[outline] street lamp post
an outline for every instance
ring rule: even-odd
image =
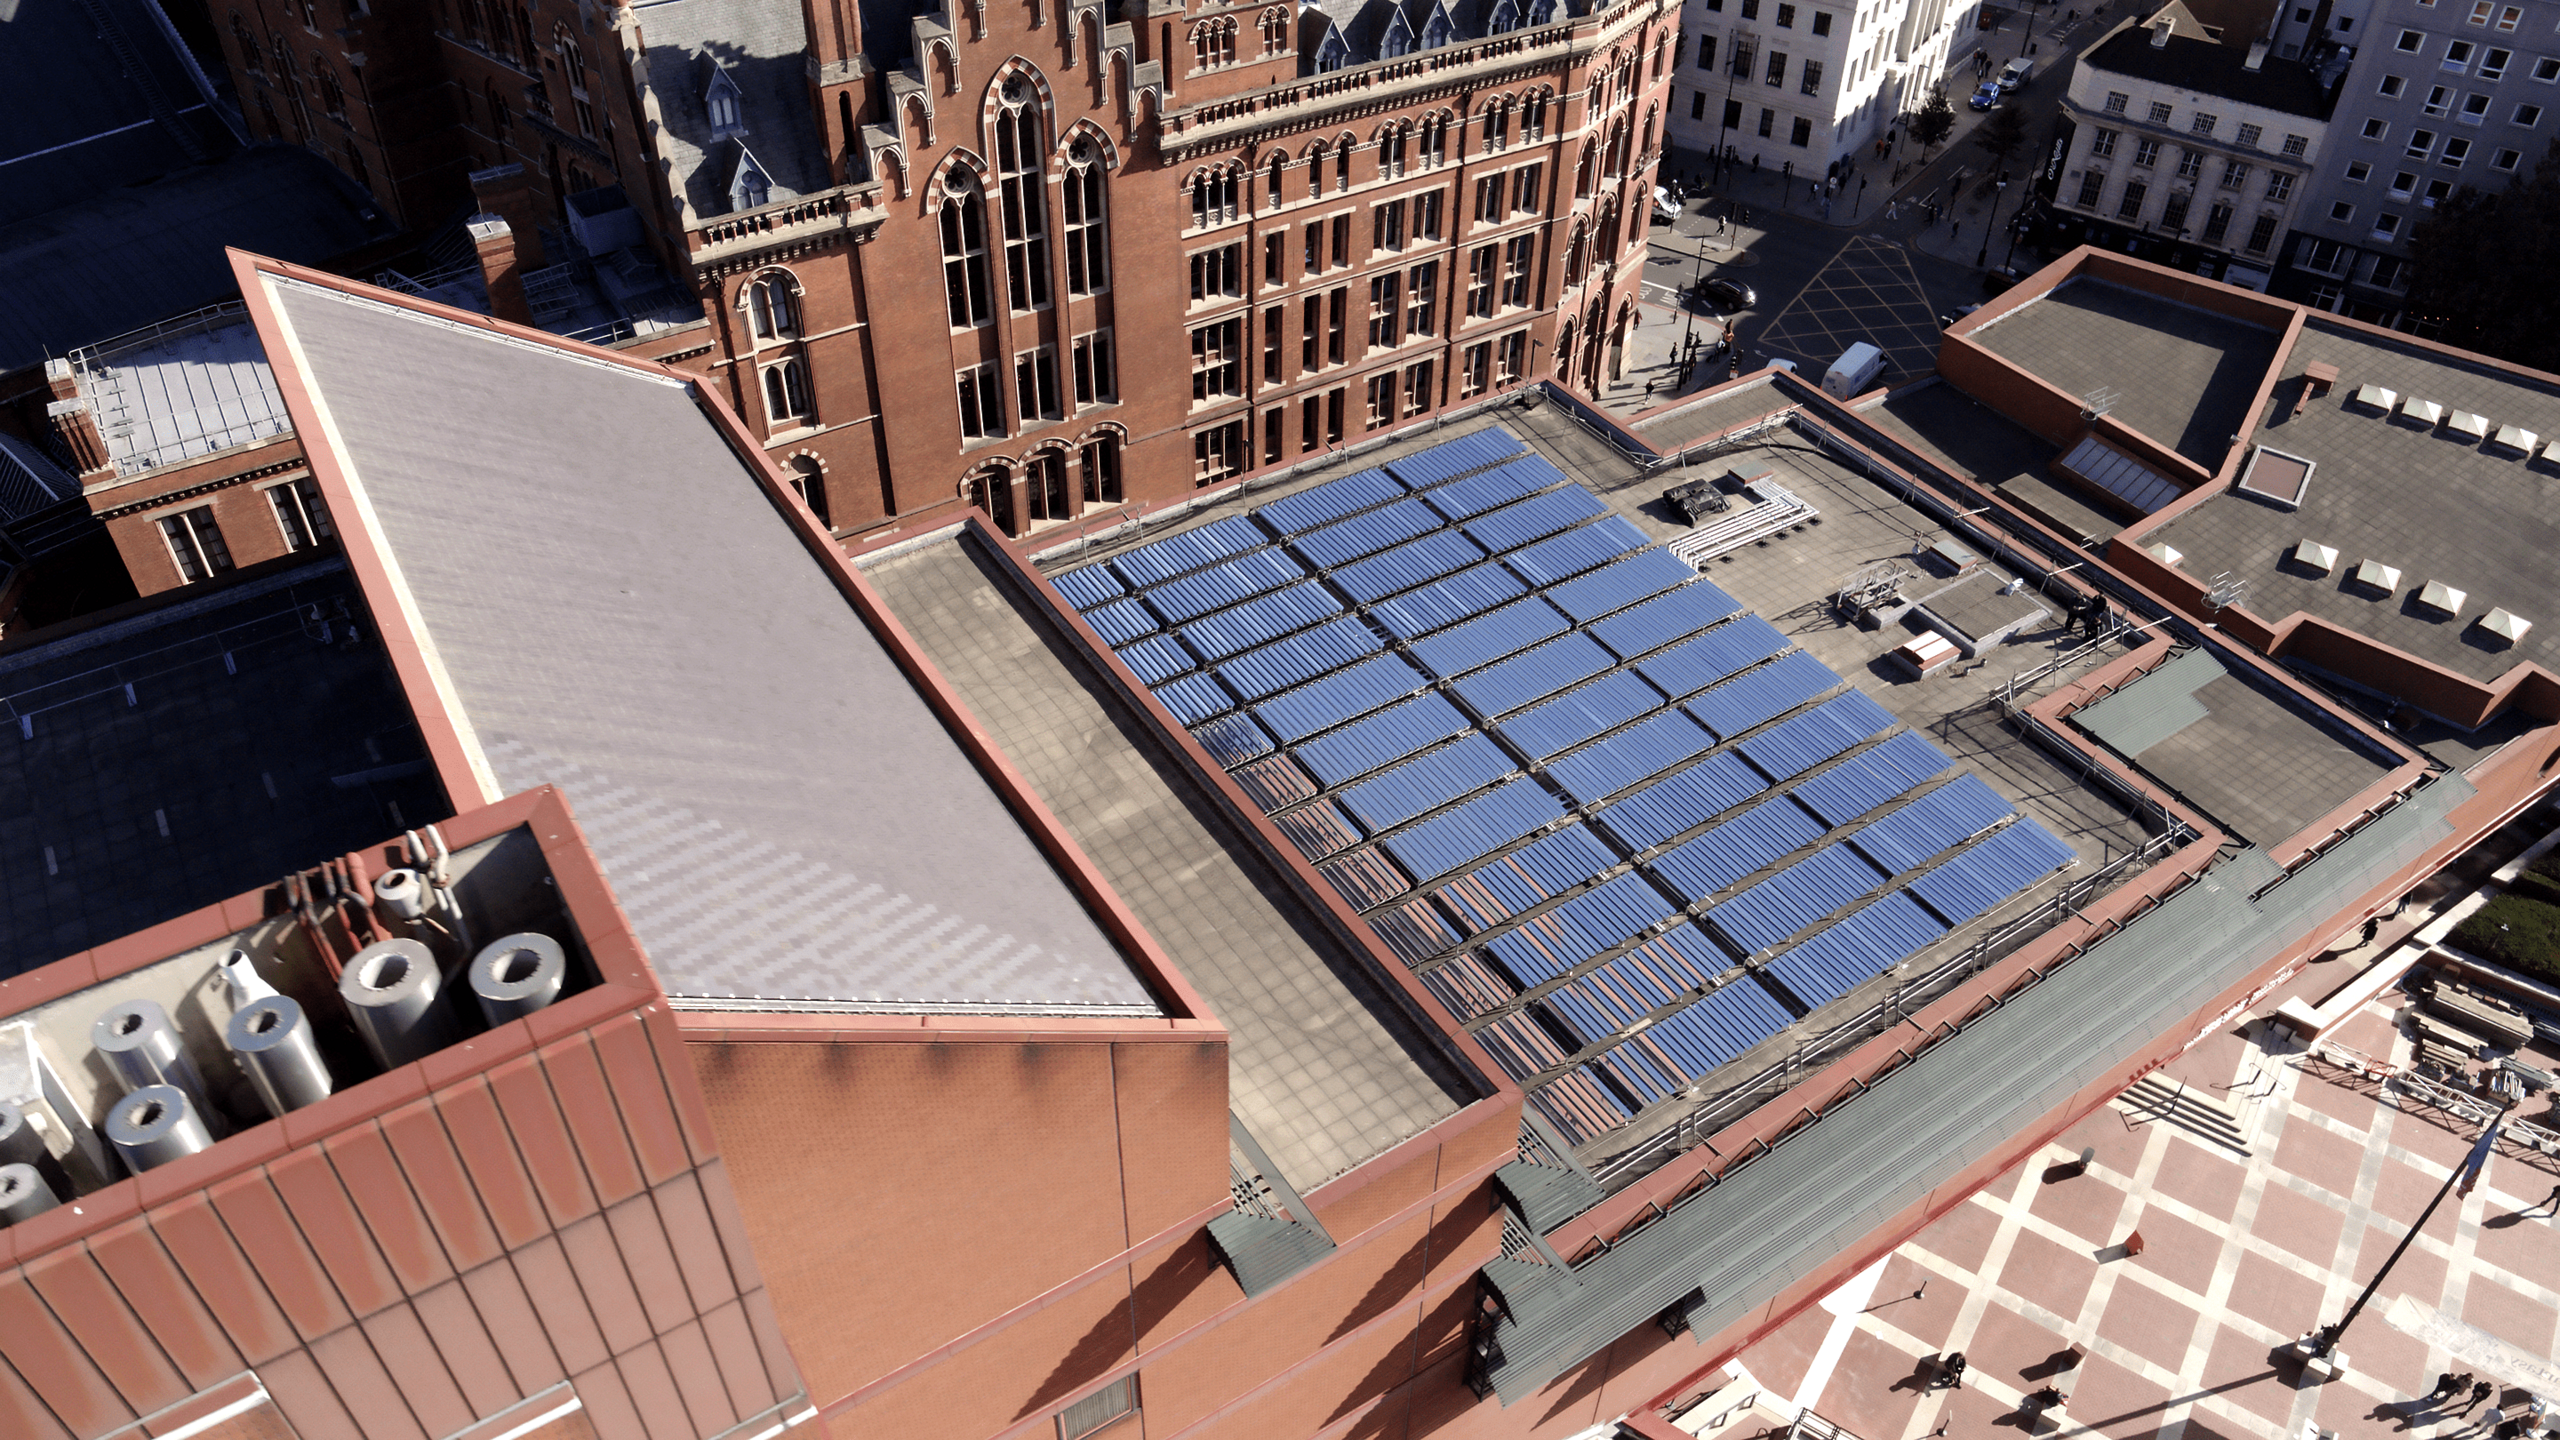
[[[2009,269],[2014,259],[2015,250],[2029,215],[2028,211],[2023,204],[2021,210],[2012,217],[2010,228],[2010,242],[2004,257],[2003,270]]]
[[[1977,258],[1977,268],[1987,268],[1987,257],[1988,241],[1996,226],[2000,204],[2005,195],[2007,181],[2003,179],[1995,182],[1995,196],[1992,214],[1986,222],[1983,240]]]
[[[2432,1200],[2341,1319],[2316,1331],[2304,1351],[2306,1359],[2321,1360],[2333,1355],[2340,1340],[2447,1195],[2454,1192],[2459,1181],[2461,1193],[2467,1196],[2478,1178],[2507,1113],[2502,1110],[2491,1121],[2464,1161],[2453,1169]]]

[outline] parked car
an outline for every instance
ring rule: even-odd
[[[1698,294],[1710,307],[1721,314],[1750,308],[1757,303],[1756,291],[1748,284],[1735,280],[1718,277],[1704,280],[1698,287]]]
[[[1658,223],[1670,223],[1677,220],[1682,213],[1681,203],[1669,188],[1657,184],[1653,189],[1653,214]]]
[[[2030,79],[2034,69],[2034,61],[2025,57],[2019,57],[2007,62],[1998,79],[1998,85],[2003,92],[2014,91]]]
[[[1970,108],[1977,111],[1987,111],[1995,108],[2000,104],[2002,97],[2002,90],[1998,82],[1983,82],[1972,94],[1969,101]]]

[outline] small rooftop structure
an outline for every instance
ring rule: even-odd
[[[2463,610],[2467,597],[2466,592],[2451,586],[2440,580],[2430,580],[2418,591],[2416,603],[2448,616],[2458,616]]]
[[[2309,487],[2317,462],[2262,446],[2255,447],[2237,483],[2237,489],[2288,509],[2298,509]]]
[[[2533,627],[2533,622],[2522,619],[2502,607],[2493,607],[2477,621],[2479,628],[2510,644],[2520,643]]]
[[[2399,395],[2391,389],[2376,384],[2365,384],[2356,391],[2352,398],[2354,403],[2386,415],[2392,412],[2399,403]]]
[[[69,356],[111,460],[123,476],[291,432],[292,425],[256,332],[236,299],[76,350]]]
[[[2293,554],[2295,562],[2322,575],[2334,572],[2339,559],[2339,552],[2335,547],[2305,539],[2295,543]]]
[[[2457,410],[2450,413],[2445,422],[2446,428],[2476,441],[2485,439],[2491,430],[2491,423],[2482,416],[2466,411]]]
[[[2402,573],[2400,569],[2372,558],[2367,558],[2359,561],[2350,576],[2354,583],[2380,591],[2386,595],[2397,592]]]

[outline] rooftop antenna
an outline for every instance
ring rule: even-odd
[[[2248,594],[2248,582],[2225,570],[2213,576],[2202,598],[2209,609],[2218,617],[2220,610],[2241,604]]]
[[[2082,415],[2083,420],[2093,420],[2109,413],[2122,398],[2122,393],[2111,387],[2101,386],[2085,394]]]

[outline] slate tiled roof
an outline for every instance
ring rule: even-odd
[[[636,7],[649,83],[657,100],[664,128],[656,138],[657,150],[671,168],[670,182],[695,217],[717,216],[732,211],[730,185],[743,145],[771,180],[770,202],[824,190],[831,182],[829,163],[809,112],[805,27],[801,7],[792,0],[659,0]],[[726,71],[740,91],[744,136],[716,135],[703,99],[716,66]]]

